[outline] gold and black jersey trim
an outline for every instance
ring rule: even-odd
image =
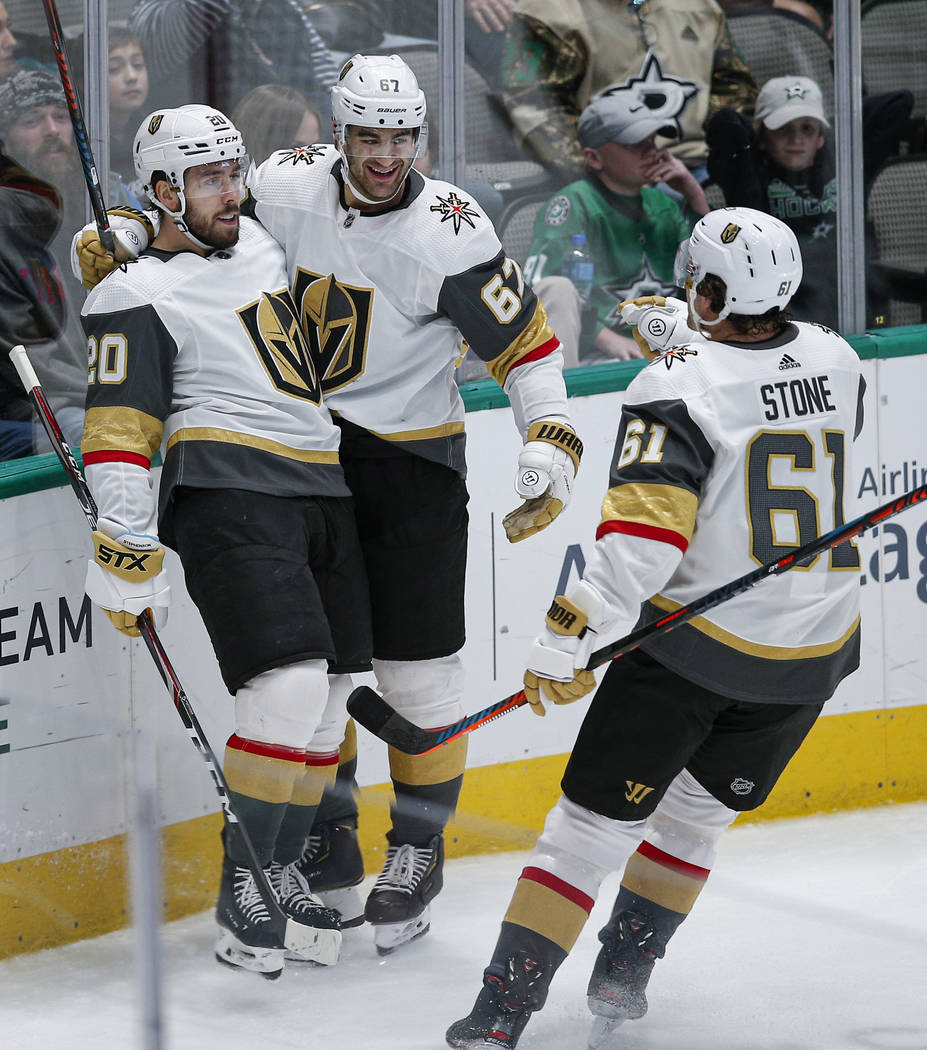
[[[173,433],[167,444],[167,452],[180,442],[203,441],[237,445],[255,449],[300,462],[337,464],[339,460],[338,451],[295,448],[282,443],[255,435],[212,427],[184,427]]]

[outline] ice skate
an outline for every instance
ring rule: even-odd
[[[648,1008],[645,991],[657,958],[662,957],[663,951],[657,952],[651,942],[655,930],[644,919],[626,910],[613,916],[599,934],[602,947],[596,960],[587,990],[589,1010],[596,1016],[613,1022],[612,1029],[625,1020],[633,1020],[644,1016]]]
[[[309,891],[309,886],[297,869],[296,864],[282,865],[275,862],[268,870],[269,879],[282,909],[287,916],[305,927],[313,927],[316,932],[311,944],[305,950],[286,949],[286,958],[291,960],[316,963],[322,965],[334,965],[338,960],[341,944],[340,917],[337,912],[324,906],[322,902]]]
[[[218,961],[230,966],[258,973],[269,979],[278,978],[284,969],[285,949],[271,928],[269,912],[260,895],[251,872],[247,867],[238,867],[226,856],[223,861],[222,876],[215,917],[221,928],[220,936],[215,946],[215,954]]]
[[[501,1048],[513,1050],[533,1011],[540,1008],[546,999],[547,989],[552,974],[527,952],[519,950],[502,965],[490,965],[484,972],[483,987],[470,1014],[451,1025],[446,1034],[447,1045],[457,1050],[488,1050]]]
[[[624,1024],[624,1018],[610,1018],[598,1016],[593,1019],[586,1050],[620,1050],[618,1028]]]
[[[400,946],[424,935],[430,927],[430,911],[428,904],[440,891],[443,885],[443,836],[434,835],[426,847],[417,847],[407,844],[389,846],[384,867],[367,899],[364,918],[375,926],[375,944],[380,955],[388,954]]]
[[[364,921],[364,904],[356,887],[364,880],[364,865],[357,838],[356,827],[333,821],[314,825],[302,854],[296,863],[298,870],[308,883],[311,891],[327,907],[340,913],[342,930],[362,925]]]

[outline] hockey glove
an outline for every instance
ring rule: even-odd
[[[681,300],[659,296],[647,296],[622,302],[618,309],[623,322],[633,327],[633,337],[648,358],[653,358],[669,347],[690,341],[696,334],[688,325],[688,306]]]
[[[581,581],[571,592],[571,597],[559,596],[555,598],[547,614],[544,629],[533,645],[524,677],[525,694],[533,712],[543,717],[550,703],[563,704],[572,702],[591,692],[597,686],[592,672],[586,669],[598,628],[602,626],[604,605],[600,596],[591,586]]]
[[[505,516],[503,523],[508,540],[515,543],[541,530],[554,521],[569,502],[574,478],[578,470],[583,448],[581,440],[567,424],[539,420],[529,427],[526,442],[519,456],[515,490],[526,502]]]
[[[170,591],[166,572],[163,568],[164,549],[155,537],[127,532],[122,525],[110,519],[100,518],[97,530],[93,532],[94,557],[88,564],[85,591],[92,601],[100,607],[118,630],[125,634],[136,637],[140,635],[136,617],[147,609],[152,614],[158,629],[166,623]]]
[[[96,286],[102,279],[124,262],[132,261],[146,248],[155,235],[154,225],[146,214],[133,208],[124,207],[107,214],[112,222],[112,230],[116,244],[116,253],[115,257],[104,248],[95,224],[88,224],[73,237],[71,248],[71,266],[73,274],[89,290]]]

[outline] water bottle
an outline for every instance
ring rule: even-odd
[[[582,233],[576,233],[571,236],[572,248],[563,258],[561,274],[571,280],[579,293],[581,300],[586,303],[594,283],[595,273],[594,261],[586,246],[586,235]]]

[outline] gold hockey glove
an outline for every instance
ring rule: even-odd
[[[569,503],[574,479],[579,467],[583,449],[582,441],[568,424],[549,421],[536,421],[529,427],[526,441],[519,455],[515,491],[526,502],[505,516],[503,523],[508,540],[514,544],[547,527]]]
[[[95,225],[89,224],[76,234],[72,242],[71,261],[72,271],[86,289],[91,289],[121,264],[135,259],[155,237],[155,228],[146,213],[130,207],[122,207],[108,212],[116,245],[115,257],[104,248]]]
[[[534,713],[543,716],[549,703],[560,704],[571,703],[592,691],[597,686],[592,672],[585,669],[596,633],[589,625],[589,613],[573,600],[561,595],[555,598],[547,614],[544,629],[533,645],[524,679],[526,697]],[[573,592],[577,598],[593,597],[589,605],[596,605],[596,615],[601,607],[601,599],[581,583]]]

